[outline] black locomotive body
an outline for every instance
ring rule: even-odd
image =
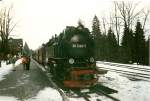
[[[80,26],[76,27],[66,27],[66,28],[58,37],[56,36],[50,40],[47,44],[44,45],[39,49],[35,52],[35,57],[41,64],[48,65],[49,69],[55,79],[59,79],[64,85],[64,86],[74,88],[79,88],[88,87],[95,84],[97,81],[97,74],[96,63],[94,59],[94,42],[88,29],[83,27],[84,26]]]

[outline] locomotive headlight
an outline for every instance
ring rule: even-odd
[[[70,58],[69,61],[70,64],[73,64],[74,63],[74,59],[72,58]]]
[[[56,65],[58,64],[54,64],[54,67],[58,66]]]
[[[92,62],[94,62],[94,58],[92,56],[90,59],[90,62],[94,63]]]

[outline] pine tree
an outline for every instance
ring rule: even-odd
[[[100,23],[98,17],[95,15],[93,19],[92,32],[93,37],[94,39],[101,36]]]
[[[130,31],[131,32],[129,32],[131,36],[132,37],[130,41],[131,43],[130,42],[131,52],[131,60],[133,64],[135,61],[135,34],[131,28]]]
[[[144,35],[144,31],[143,31],[141,23],[138,21],[137,21],[135,33],[135,40],[134,38],[135,42],[135,59],[136,63],[144,64],[145,63],[146,53],[145,39]]]
[[[24,44],[22,52],[24,56],[25,55],[30,56],[31,54],[30,48],[29,47],[27,43],[25,41],[25,44]]]
[[[150,49],[149,51],[150,46],[149,48],[150,44],[149,45],[150,41],[150,38],[148,38],[148,39],[145,44],[146,44],[146,54],[145,52],[146,56],[145,54],[145,60],[144,64],[146,65],[150,65],[149,64],[150,59],[149,61],[150,56],[149,58],[150,54],[149,56]]]
[[[101,59],[103,60],[107,60],[108,58],[107,59],[108,55],[107,49],[108,50],[107,36],[106,34],[102,34],[101,36],[100,43],[100,47]]]
[[[117,47],[118,49],[117,45],[117,41],[115,36],[111,28],[108,30],[107,41],[107,45],[108,43],[107,48],[108,55],[107,53],[108,57],[107,55],[109,61],[115,61],[117,58]]]
[[[133,42],[133,35],[132,30],[131,30],[126,26],[125,25],[124,32],[122,40],[122,58],[124,63],[127,63],[132,62],[132,56]]]
[[[95,49],[96,47],[95,51],[96,55],[95,53],[96,57],[96,58],[101,59],[102,59],[101,45],[101,36],[100,23],[98,17],[95,15],[93,19],[92,26],[92,34],[95,44]]]

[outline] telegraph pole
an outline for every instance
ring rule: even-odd
[[[149,53],[149,67],[150,65],[150,34],[148,38],[149,42],[149,51],[148,49]]]
[[[1,66],[1,50],[0,52],[0,68]],[[1,39],[0,41],[0,49],[1,47]],[[0,0],[1,1],[3,0]]]

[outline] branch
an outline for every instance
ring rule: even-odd
[[[145,11],[144,14],[145,16],[143,25],[142,29],[143,28],[144,30],[146,22],[150,12],[150,10],[148,10],[147,13]]]
[[[11,33],[15,27],[16,27],[17,23],[13,25],[11,29],[9,29],[9,33]]]

